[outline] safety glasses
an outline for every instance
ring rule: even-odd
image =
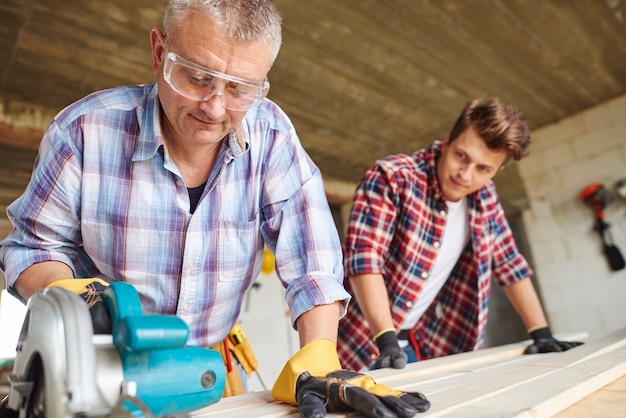
[[[236,77],[207,68],[187,60],[172,52],[166,52],[164,67],[164,78],[173,90],[187,98],[198,101],[207,101],[214,96],[220,96],[224,107],[235,111],[245,111],[256,106],[267,96],[270,86],[269,81],[256,82]]]

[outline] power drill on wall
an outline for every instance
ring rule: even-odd
[[[594,229],[599,233],[602,238],[605,256],[607,257],[611,270],[615,271],[620,270],[626,267],[626,263],[623,256],[618,248],[614,243],[610,230],[610,225],[604,219],[604,210],[608,202],[608,196],[607,191],[601,183],[593,183],[584,188],[580,195],[580,199],[585,203],[591,207],[594,212],[595,218],[595,222]]]

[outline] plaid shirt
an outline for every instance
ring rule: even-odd
[[[420,296],[425,281],[433,266],[445,226],[446,206],[438,186],[435,164],[441,153],[441,143],[436,142],[431,146],[412,155],[394,155],[378,161],[364,176],[355,194],[345,244],[345,268],[347,276],[371,273],[382,274],[387,286],[394,326],[399,329],[411,307]],[[506,285],[530,276],[532,273],[526,261],[517,249],[496,193],[494,184],[490,181],[479,190],[467,197],[471,241],[463,252],[448,279],[435,299],[415,326],[416,335],[436,357],[480,348],[486,327],[490,282],[492,274],[500,285]],[[354,298],[348,308],[348,314],[339,322],[338,351],[343,367],[358,370],[370,366],[379,354],[371,331]],[[350,291],[350,282],[345,280],[346,288]]]
[[[144,85],[97,92],[65,109],[51,123],[42,141],[31,181],[23,195],[10,205],[7,212],[15,228],[0,245],[0,266],[6,273],[8,289],[15,294],[13,286],[19,274],[33,263],[51,260],[62,261],[73,269],[76,277],[100,277],[110,281],[127,281],[139,291],[144,312],[179,315],[190,327],[189,345],[212,346],[224,338],[237,319],[244,295],[259,274],[264,244],[276,255],[276,272],[286,290],[286,297],[293,320],[316,305],[342,300],[345,306],[349,297],[344,288],[341,246],[325,195],[320,172],[304,151],[289,119],[270,99],[248,112],[242,123],[242,135],[231,134],[224,141],[213,172],[195,211],[191,215],[188,191],[177,168],[168,155],[161,133],[156,85]]]

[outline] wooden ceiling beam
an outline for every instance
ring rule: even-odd
[[[0,144],[3,144],[15,146],[32,150],[37,150],[43,134],[43,130],[37,128],[17,127],[6,123],[0,122]]]

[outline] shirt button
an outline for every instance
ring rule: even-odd
[[[192,217],[191,222],[193,224],[195,224],[197,222],[196,217]]]
[[[192,261],[191,260],[188,264],[188,268],[191,269],[193,269],[195,267],[195,263]]]
[[[176,179],[175,184],[178,188],[179,186],[180,188],[181,184],[179,180],[177,180]]]
[[[445,217],[447,214],[448,213],[444,210],[442,210],[439,212],[440,216]]]
[[[428,276],[428,272],[422,272],[421,275],[422,278],[426,279]]]
[[[443,318],[444,314],[443,308],[440,303],[437,303],[435,310],[435,315],[437,319],[439,319]]]
[[[407,301],[406,304],[407,307],[412,307],[413,305],[413,303],[411,301]]]
[[[182,308],[183,308],[183,311],[187,311],[189,309],[189,305],[186,303],[185,303]]]
[[[439,248],[440,246],[440,242],[437,241],[433,243],[433,245],[435,248]]]

